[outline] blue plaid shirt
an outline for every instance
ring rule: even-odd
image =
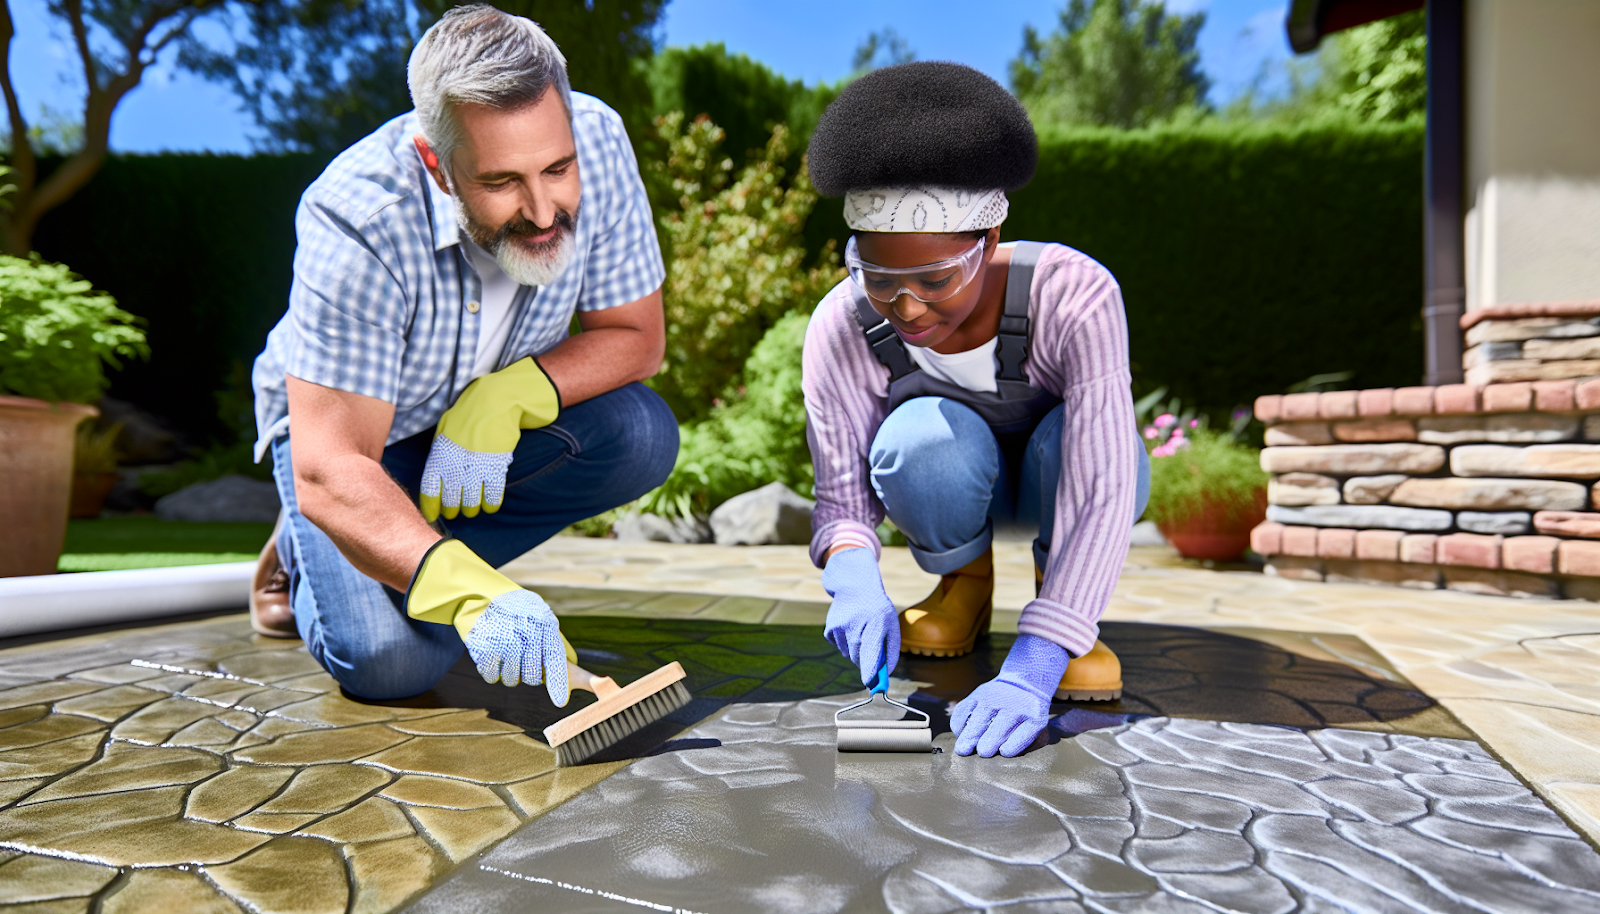
[[[394,119],[338,156],[303,194],[296,216],[297,246],[288,311],[271,333],[253,371],[259,461],[272,441],[290,431],[284,375],[393,403],[397,411],[386,443],[392,444],[432,427],[471,381],[480,330],[479,301],[482,284],[459,242],[454,201],[429,177],[412,143],[420,128],[413,112]],[[633,152],[618,114],[596,98],[573,92],[573,130],[578,156],[582,201],[575,236],[576,257],[550,285],[522,289],[514,302],[514,325],[497,367],[549,351],[567,337],[574,310],[602,310],[641,299],[663,283],[664,269],[650,209]]]

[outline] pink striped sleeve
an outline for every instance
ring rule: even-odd
[[[821,568],[827,550],[835,543],[869,547],[878,555],[882,551],[875,532],[885,513],[870,487],[868,457],[871,440],[886,414],[888,371],[876,361],[852,316],[853,305],[846,280],[826,295],[811,317],[804,344],[802,385],[807,416],[807,434],[814,465],[816,505],[810,553],[813,562]]]
[[[1035,334],[1029,366],[1034,385],[1059,393],[1065,405],[1062,439],[1062,477],[1056,493],[1053,541],[1039,597],[1024,607],[1018,631],[1045,637],[1079,657],[1088,652],[1098,635],[1098,625],[1127,557],[1136,489],[1139,448],[1132,405],[1126,322],[1120,290],[1108,271],[1088,257],[1064,247],[1052,246],[1041,261],[1032,292]]]

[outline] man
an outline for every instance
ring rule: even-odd
[[[351,693],[368,699],[396,699],[429,689],[467,650],[488,682],[544,684],[558,706],[566,701],[566,646],[547,604],[494,570],[574,522],[636,498],[664,480],[678,452],[677,426],[663,400],[637,382],[655,373],[663,357],[662,261],[638,167],[618,115],[598,100],[570,91],[561,52],[535,23],[482,5],[454,8],[426,33],[409,60],[408,83],[416,110],[395,119],[339,156],[304,194],[296,218],[298,241],[289,309],[254,366],[260,455],[270,449],[283,509],[278,531],[264,552],[251,617],[262,633],[302,637],[312,655]],[[567,336],[575,311],[582,333]]]

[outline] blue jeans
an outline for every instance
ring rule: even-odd
[[[903,403],[884,420],[874,438],[869,454],[871,485],[892,521],[905,535],[918,565],[930,573],[947,574],[973,561],[990,548],[995,524],[1024,526],[1039,531],[1033,547],[1037,567],[1045,567],[1052,538],[1056,492],[1061,473],[1061,441],[1064,405],[1055,406],[1030,433],[999,438],[975,411],[956,401],[940,397],[919,397]],[[1149,458],[1142,445],[1134,518],[1143,513],[1150,491]]]
[[[447,521],[449,532],[496,568],[526,552],[573,523],[638,498],[666,480],[678,452],[678,427],[670,409],[654,392],[636,382],[565,409],[550,427],[523,432],[507,476],[506,498],[499,512]],[[327,535],[298,511],[288,436],[273,441],[274,474],[286,516],[278,541],[279,558],[290,579],[290,597],[298,630],[312,656],[352,695],[375,700],[402,698],[427,691],[453,666],[465,648],[454,626],[413,620],[404,613],[404,595],[360,573],[339,551]],[[388,446],[381,460],[386,470],[414,499],[433,437],[431,430]]]

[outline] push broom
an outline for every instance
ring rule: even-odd
[[[594,693],[598,701],[543,729],[546,742],[556,751],[558,767],[577,765],[688,704],[691,696],[684,682],[686,675],[680,663],[674,661],[625,686],[618,686],[612,678],[596,676],[568,661],[569,686]]]

